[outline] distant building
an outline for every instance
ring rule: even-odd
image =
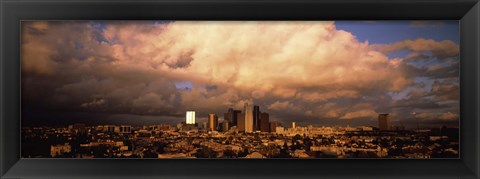
[[[378,116],[379,130],[390,130],[390,117],[388,113],[384,114],[379,114]]]
[[[285,133],[285,128],[283,127],[279,127],[277,126],[275,131],[277,134],[281,134]]]
[[[228,121],[229,122],[229,126],[237,126],[238,124],[238,114],[242,113],[242,111],[240,110],[235,110],[231,108],[229,108],[227,112],[228,113],[224,113],[224,120]]]
[[[114,133],[115,131],[116,126],[114,125],[104,125],[103,129],[105,133],[106,132]]]
[[[276,132],[276,128],[278,125],[279,124],[275,121],[271,121],[273,122],[270,122],[269,126],[270,130],[268,131],[272,132]]]
[[[253,131],[254,126],[253,121],[253,110],[252,106],[247,103],[245,103],[244,110],[245,118],[244,116],[245,124],[245,132],[253,132],[254,130]]]
[[[459,139],[459,128],[455,128],[444,126],[442,127],[440,132],[442,136],[447,136],[452,139]]]
[[[195,124],[195,111],[187,111],[186,114],[186,124]]]
[[[261,121],[260,120],[261,114],[259,106],[255,105],[253,107],[253,131],[261,130],[260,129],[260,125]]]
[[[295,129],[296,127],[296,123],[294,122],[291,123],[291,128]]]
[[[71,131],[77,133],[85,133],[86,131],[86,125],[82,123],[76,123],[71,126]],[[69,127],[70,129],[70,126]]]
[[[181,130],[183,131],[187,131],[198,130],[198,126],[199,127],[197,123],[193,123],[195,124],[189,124],[181,125]]]
[[[361,131],[373,131],[373,128],[368,126],[361,126],[357,128]]]
[[[405,129],[406,128],[402,125],[398,126],[392,126],[392,129],[390,130],[400,131],[404,131]]]
[[[114,129],[114,133],[120,133],[120,126],[115,126]]]
[[[170,125],[162,124],[157,126],[153,129],[157,130],[162,131],[167,131],[171,129],[171,126]]]
[[[119,133],[124,134],[132,133],[131,132],[131,128],[133,128],[129,125],[121,125],[123,126],[119,126]]]
[[[98,125],[95,129],[96,131],[100,131],[103,132],[103,125]]]
[[[208,129],[212,131],[216,131],[218,127],[218,116],[215,114],[209,114],[208,117]]]
[[[50,151],[51,158],[52,157],[54,157],[65,154],[66,153],[70,153],[71,151],[71,146],[68,144],[66,143],[62,145],[52,145]]]
[[[234,118],[234,110],[231,108],[229,108],[227,112],[228,113],[224,113],[224,120],[231,124],[233,124],[234,121],[233,121],[236,116]]]
[[[233,123],[232,122],[231,126],[237,126],[238,124],[238,115],[242,113],[242,111],[240,110],[234,110],[233,113],[233,121],[232,119]]]
[[[260,120],[260,130],[263,132],[268,132],[270,131],[269,120],[269,114],[265,112],[263,113],[261,113]]]
[[[245,128],[246,124],[245,115],[244,113],[238,113],[237,116],[237,127],[238,131],[243,131],[247,130]]]
[[[229,122],[227,121],[223,121],[221,129],[224,133],[225,132],[229,130]]]
[[[85,124],[81,123],[75,123],[74,125],[73,123],[73,127],[72,125],[73,129],[77,129],[84,130],[86,126]]]

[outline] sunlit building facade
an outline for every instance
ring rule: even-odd
[[[253,120],[253,107],[247,103],[246,102],[244,107],[245,121],[245,132],[253,132],[254,127]]]
[[[218,118],[216,114],[209,114],[208,117],[208,129],[213,131],[217,130],[218,126]]]
[[[195,124],[195,111],[187,111],[186,114],[186,124]]]
[[[238,119],[237,126],[238,131],[245,131],[246,123],[245,118],[245,114],[243,113],[238,113],[237,116],[237,121]]]

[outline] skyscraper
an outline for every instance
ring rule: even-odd
[[[215,114],[209,114],[208,117],[209,121],[208,119],[208,129],[213,131],[217,130],[218,124],[218,116]]]
[[[252,106],[247,103],[246,102],[244,107],[245,121],[245,132],[253,132],[254,125],[253,122],[253,110]]]
[[[186,124],[195,124],[195,111],[187,111],[186,114]]]
[[[384,114],[379,114],[378,116],[379,130],[389,130],[390,128],[390,117],[388,113]]]
[[[260,106],[254,105],[253,108],[253,130],[255,131],[260,130],[260,117],[261,113],[259,107]]]
[[[291,128],[295,129],[293,128],[296,128],[296,123],[294,122],[292,122],[291,127]]]
[[[221,126],[223,132],[227,132],[229,129],[229,122],[224,120],[222,124],[222,128]]]
[[[268,132],[270,131],[269,120],[269,114],[265,112],[263,112],[262,114],[261,112],[260,119],[260,130],[263,132]]]
[[[238,131],[245,131],[246,122],[245,119],[245,114],[243,113],[237,113],[237,127]]]
[[[233,117],[233,109],[231,108],[229,108],[227,112],[228,113],[224,113],[224,120],[229,122],[232,123]]]
[[[233,109],[231,108],[229,108],[227,112],[228,113],[224,113],[224,120],[228,122],[231,125],[235,124],[234,123],[234,119],[236,119],[236,115]]]
[[[270,126],[269,124],[270,128],[270,132],[276,132],[276,128],[278,125],[279,124],[275,121],[270,122]]]
[[[238,121],[238,114],[240,114],[243,112],[240,110],[234,110],[233,113],[232,117],[233,115],[233,121],[232,119],[233,123],[232,122],[231,126],[237,126],[238,124],[237,125]]]

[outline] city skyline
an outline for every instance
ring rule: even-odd
[[[299,22],[205,22],[173,21],[23,21],[22,26],[22,125],[62,125],[66,123],[121,124],[175,124],[185,120],[185,111],[190,110],[197,112],[197,121],[206,121],[209,114],[216,114],[220,120],[224,120],[224,114],[229,109],[246,109],[245,103],[251,104],[253,116],[252,120],[258,129],[260,114],[253,105],[268,111],[270,121],[279,121],[287,124],[293,121],[298,125],[312,124],[322,126],[378,126],[377,114],[388,113],[391,124],[417,128],[420,122],[421,127],[438,127],[444,125],[459,127],[459,38],[457,21],[337,21]]]

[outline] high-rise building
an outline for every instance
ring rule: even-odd
[[[275,121],[270,122],[270,126],[269,124],[270,128],[270,132],[276,132],[276,128],[278,125],[279,124]]]
[[[222,124],[222,130],[223,132],[227,132],[229,129],[229,122],[224,120]]]
[[[227,112],[228,113],[224,113],[224,120],[230,123],[231,124],[233,124],[234,114],[234,110],[231,108],[229,108]]]
[[[208,129],[213,131],[217,130],[218,124],[218,118],[216,114],[209,114],[208,117],[209,121],[208,119]]]
[[[253,110],[252,106],[247,103],[246,102],[244,107],[245,121],[245,132],[253,132],[254,125],[253,122]]]
[[[390,128],[390,117],[388,113],[384,114],[379,114],[378,116],[379,130],[389,130]]]
[[[253,130],[255,131],[260,130],[260,121],[261,113],[259,107],[260,106],[254,105],[253,108]]]
[[[195,124],[195,111],[187,111],[186,114],[186,124]]]
[[[229,126],[237,126],[238,120],[237,116],[239,116],[237,115],[243,111],[239,110],[235,110],[231,108],[229,108],[227,112],[228,113],[224,113],[224,117],[225,121],[228,121],[229,122]]]
[[[295,129],[296,128],[296,124],[297,123],[293,122],[292,121],[291,128]]]
[[[230,125],[233,126],[237,126],[238,124],[238,114],[240,114],[243,112],[240,110],[234,110],[233,113],[233,118],[232,122],[234,122]]]
[[[245,114],[243,113],[237,113],[237,127],[238,131],[245,131],[246,122],[245,119]]]
[[[265,112],[263,112],[262,114],[261,112],[260,121],[260,130],[263,132],[268,132],[270,131],[269,120],[269,114]]]

